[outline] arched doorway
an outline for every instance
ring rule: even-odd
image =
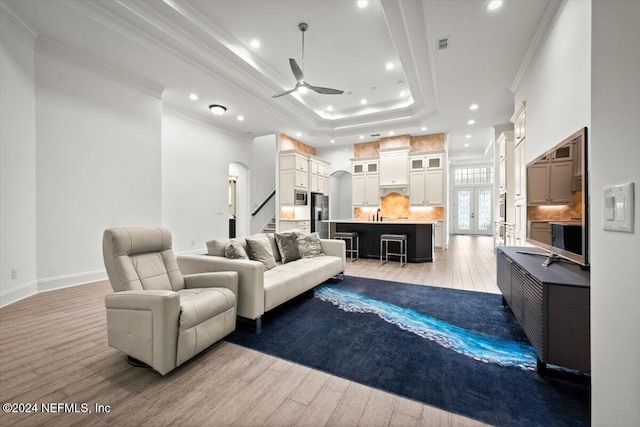
[[[353,217],[352,204],[352,175],[350,172],[343,170],[337,170],[330,175],[330,219],[347,219]]]
[[[245,164],[234,162],[229,164],[228,174],[229,176],[229,237],[244,237],[249,236],[249,227],[250,221],[249,202],[250,198],[249,169]]]

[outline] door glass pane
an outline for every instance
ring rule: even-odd
[[[491,190],[478,190],[478,230],[486,231],[491,229]]]
[[[470,218],[471,214],[471,192],[467,190],[461,190],[457,192],[457,204],[458,208],[457,221],[457,230],[470,230],[471,226]]]

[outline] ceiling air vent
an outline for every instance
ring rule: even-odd
[[[447,49],[449,44],[449,37],[443,37],[445,38],[438,39],[437,42],[437,46],[438,50],[440,50]]]
[[[371,134],[371,137],[379,137],[382,135],[379,133],[375,134]]]

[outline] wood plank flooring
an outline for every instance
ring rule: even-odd
[[[41,293],[0,309],[0,403],[88,403],[92,413],[72,413],[0,414],[0,425],[33,426],[113,425],[125,426],[310,426],[483,426],[480,422],[226,342],[218,343],[164,377],[150,370],[132,367],[126,363],[125,355],[107,346],[104,296],[112,292],[107,281]],[[436,262],[427,264],[410,264],[400,269],[396,262],[380,266],[376,260],[362,260],[349,264],[346,274],[407,282],[498,293],[495,283],[495,256],[490,237],[452,236],[449,251],[438,252]],[[109,412],[96,413],[94,404],[110,405]]]

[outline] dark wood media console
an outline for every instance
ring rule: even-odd
[[[547,267],[542,267],[543,257],[527,254],[518,253],[518,251],[531,251],[535,249],[530,247],[510,247],[500,246],[497,250],[497,285],[503,294],[503,303],[511,309],[538,355],[538,372],[544,373],[547,364],[562,366],[590,373],[590,274],[574,264],[563,262],[557,262]]]

